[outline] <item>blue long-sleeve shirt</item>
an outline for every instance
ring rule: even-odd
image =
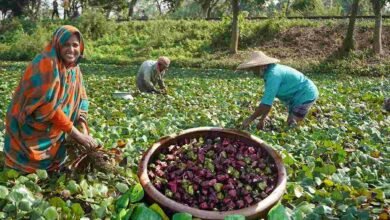
[[[290,113],[293,108],[307,102],[312,101],[318,98],[319,93],[317,88],[314,83],[300,72],[290,67],[284,65],[278,64],[269,65],[264,74],[265,88],[264,95],[261,101],[262,104],[271,105],[276,97],[288,106]]]

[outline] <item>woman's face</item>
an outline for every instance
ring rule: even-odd
[[[264,74],[264,72],[267,67],[268,66],[264,65],[262,66],[257,66],[249,68],[249,71],[253,72],[254,74],[255,75],[259,77],[262,77]]]
[[[163,64],[161,63],[158,63],[158,66],[159,72],[162,72],[168,68]]]
[[[62,47],[60,51],[60,53],[61,57],[65,64],[66,65],[72,64],[76,62],[78,59],[80,55],[80,42],[78,36],[75,34],[73,34],[69,39]]]

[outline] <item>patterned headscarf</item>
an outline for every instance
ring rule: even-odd
[[[55,168],[54,162],[62,161],[65,156],[65,149],[62,149],[60,145],[65,136],[62,131],[53,127],[51,120],[58,109],[61,109],[73,123],[79,118],[81,114],[86,114],[88,103],[86,94],[80,70],[77,64],[82,56],[84,49],[84,45],[82,36],[78,29],[68,24],[57,29],[54,33],[51,41],[45,48],[43,52],[34,58],[27,68],[20,81],[8,110],[6,118],[6,129],[4,149],[6,156],[6,165],[25,172],[32,172],[37,169],[50,169]],[[66,67],[60,55],[60,50],[73,34],[79,35],[80,44],[80,57],[77,62],[69,67]]]

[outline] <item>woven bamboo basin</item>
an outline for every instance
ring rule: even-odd
[[[286,170],[283,164],[282,159],[276,151],[270,147],[263,141],[255,136],[237,130],[212,127],[200,127],[186,130],[179,133],[164,137],[150,147],[144,154],[139,164],[138,176],[143,187],[146,193],[147,198],[152,202],[156,202],[169,213],[180,212],[186,212],[191,214],[195,217],[203,219],[224,219],[225,216],[235,214],[244,215],[248,219],[257,219],[261,217],[265,217],[270,209],[280,200],[286,188],[287,178]],[[167,197],[155,188],[149,177],[147,168],[150,161],[152,161],[159,154],[161,150],[168,147],[173,144],[177,144],[185,138],[198,138],[200,137],[206,137],[210,138],[223,137],[235,139],[239,139],[243,142],[254,147],[260,147],[266,151],[275,162],[278,174],[277,181],[275,188],[270,195],[261,201],[251,206],[241,209],[230,211],[211,211],[194,208],[188,206],[177,202]]]

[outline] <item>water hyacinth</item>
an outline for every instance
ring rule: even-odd
[[[260,201],[265,198],[272,192],[276,185],[277,177],[277,170],[274,161],[265,151],[260,148],[251,146],[241,141],[222,137],[212,138],[201,138],[185,139],[180,143],[165,148],[148,167],[149,171],[148,174],[154,185],[158,190],[166,196],[180,203],[193,207],[205,210],[226,211],[240,209],[250,206]]]

